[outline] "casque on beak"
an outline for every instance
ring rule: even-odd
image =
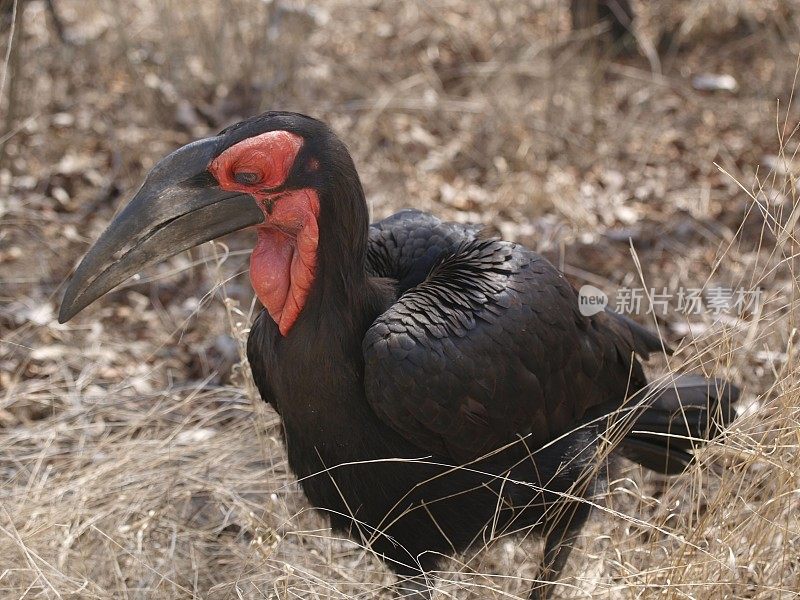
[[[59,322],[64,323],[92,302],[147,266],[205,242],[246,227],[262,223],[265,217],[254,198],[246,193],[223,190],[206,169],[222,148],[223,140],[219,137],[212,137],[188,144],[162,159],[150,172],[140,190],[111,223],[80,263],[67,288],[59,311]]]

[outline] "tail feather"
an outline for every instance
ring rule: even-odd
[[[647,389],[647,397],[630,430],[621,442],[620,450],[623,455],[654,471],[670,475],[682,472],[690,463],[694,456],[689,452],[697,446],[718,436],[736,415],[733,406],[740,394],[740,390],[722,379],[709,379],[694,375],[681,375],[666,383],[651,384]]]

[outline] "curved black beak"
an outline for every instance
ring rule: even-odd
[[[265,216],[250,195],[222,190],[206,168],[222,149],[222,138],[214,137],[194,142],[181,148],[164,158],[152,169],[138,193],[115,218],[80,263],[67,288],[59,311],[59,322],[64,323],[92,302],[145,267],[183,251],[231,232],[263,222]]]

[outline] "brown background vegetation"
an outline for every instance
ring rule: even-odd
[[[250,237],[243,232],[151,268],[64,326],[54,320],[64,282],[74,265],[157,159],[176,147],[264,109],[296,110],[327,120],[349,146],[364,181],[374,218],[411,206],[454,220],[491,222],[507,237],[547,253],[578,286],[588,282],[612,293],[620,287],[669,288],[726,286],[760,292],[762,308],[743,315],[640,315],[680,351],[652,363],[653,372],[700,370],[731,378],[745,388],[746,408],[725,439],[702,453],[699,463],[678,479],[660,480],[626,464],[613,477],[573,557],[559,596],[579,598],[791,598],[800,587],[800,423],[795,357],[796,257],[798,110],[793,99],[800,51],[800,5],[794,0],[680,0],[637,2],[636,51],[617,55],[602,43],[603,27],[572,32],[567,1],[365,0],[186,2],[175,0],[55,0],[64,32],[60,40],[46,2],[30,0],[2,13],[3,69],[0,200],[0,598],[389,598],[391,578],[369,550],[336,538],[307,504],[286,465],[276,416],[256,398],[242,356],[242,344],[256,306],[245,274]],[[524,594],[537,563],[538,542],[502,539],[483,552],[449,562],[438,591],[443,598],[509,598]],[[731,75],[736,89],[705,89],[700,75]]]

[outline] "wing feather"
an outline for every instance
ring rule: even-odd
[[[532,437],[531,447],[539,447],[572,428],[595,408],[622,403],[627,395],[647,384],[634,352],[645,354],[656,349],[656,338],[634,323],[609,312],[590,318],[579,313],[577,292],[549,261],[519,245],[480,235],[480,228],[448,223],[416,211],[405,211],[373,226],[370,237],[370,264],[375,275],[400,280],[398,300],[374,322],[363,339],[366,396],[377,415],[422,450],[462,461],[474,459],[524,435]]]

